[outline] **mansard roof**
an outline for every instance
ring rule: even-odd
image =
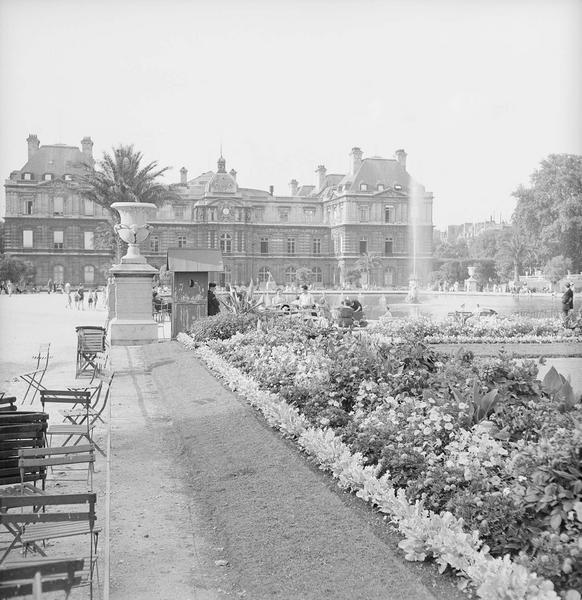
[[[396,185],[402,186],[403,190],[409,188],[412,182],[412,178],[396,159],[387,159],[379,157],[364,158],[358,171],[354,175],[348,174],[341,180],[340,184],[350,191],[359,192],[361,184],[367,184],[369,192],[376,190],[379,183],[386,188],[392,188]]]
[[[81,172],[80,163],[86,163],[93,164],[93,159],[81,151],[78,147],[61,144],[55,144],[53,145],[43,145],[32,155],[20,171],[33,173],[36,179],[40,179],[44,173],[52,173],[56,176],[61,176],[65,174],[72,174]]]

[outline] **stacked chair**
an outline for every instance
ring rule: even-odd
[[[28,386],[23,400],[30,399],[30,390],[34,388],[33,400],[38,393],[43,411],[18,412],[12,398],[0,398],[0,599],[30,596],[36,598],[62,591],[67,598],[74,587],[87,586],[89,599],[94,597],[94,583],[98,580],[97,553],[100,528],[97,523],[96,511],[97,497],[92,487],[96,454],[106,455],[94,438],[95,426],[105,422],[114,374],[103,374],[103,366],[107,360],[105,344],[83,344],[79,341],[76,360],[77,375],[91,375],[91,380],[78,380],[59,389],[46,384],[38,369],[33,370],[37,375],[24,379]],[[67,539],[76,539],[73,553],[66,550],[71,543]]]

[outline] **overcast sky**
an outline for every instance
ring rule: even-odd
[[[191,177],[215,168],[221,143],[228,170],[235,167],[241,187],[275,188],[275,193],[286,194],[292,177],[302,184],[314,183],[317,164],[324,164],[330,173],[347,173],[351,147],[360,146],[366,156],[392,157],[396,148],[407,149],[409,173],[434,194],[434,221],[436,226],[510,216],[514,206],[511,194],[550,153],[582,153],[582,0],[335,0],[101,1],[57,0],[0,0],[0,170],[3,180],[26,163],[28,133],[37,133],[41,143],[79,145],[83,136],[92,136],[96,158],[116,145],[133,143],[148,159],[174,167],[165,181],[179,182],[179,169],[185,165]]]

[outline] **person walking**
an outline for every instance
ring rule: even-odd
[[[80,284],[77,291],[77,294],[79,298],[79,308],[84,311],[84,296],[85,292],[83,286],[83,284]]]
[[[71,309],[72,309],[72,304],[71,287],[69,282],[66,282],[64,288],[64,292],[66,296],[66,308]]]
[[[91,310],[93,309],[94,301],[94,294],[93,290],[90,290],[88,294],[88,309]]]
[[[573,304],[573,292],[571,284],[568,281],[565,285],[566,289],[563,295],[561,300],[562,304],[562,311],[564,323],[567,320],[570,310],[573,310],[574,305]]]
[[[208,316],[212,316],[217,315],[220,311],[220,305],[218,300],[215,294],[216,283],[211,282],[213,283],[209,283],[207,296],[207,300]]]

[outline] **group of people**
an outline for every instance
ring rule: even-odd
[[[87,299],[88,310],[96,310],[99,298],[99,292],[97,289],[86,292],[82,284],[79,284],[78,288],[74,291],[72,289],[70,283],[67,282],[64,286],[63,291],[65,295],[66,301],[65,307],[68,309],[84,310],[85,308],[85,299]]]

